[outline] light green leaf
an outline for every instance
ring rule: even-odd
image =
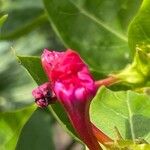
[[[122,140],[118,141],[115,141],[115,142],[111,144],[107,144],[109,145],[109,147],[102,149],[105,150],[149,150],[150,148],[150,144],[143,142],[145,143],[137,143],[130,140]]]
[[[128,139],[132,139],[134,140],[139,137],[144,139],[149,142],[150,142],[150,97],[146,95],[142,94],[140,94],[130,91],[125,91],[115,92],[111,91],[104,87],[102,87],[98,92],[95,98],[93,99],[90,110],[90,116],[92,120],[93,123],[112,138],[115,139],[116,136],[115,133],[114,127],[117,127],[123,138]]]
[[[5,15],[1,17],[0,18],[0,28],[6,20],[8,16],[9,15]]]
[[[45,7],[47,13],[51,24],[56,33],[60,38],[66,47],[69,47],[78,51],[80,51],[81,56],[94,68],[105,70],[105,71],[117,69],[121,67],[126,64],[129,58],[125,58],[125,54],[128,54],[128,46],[127,42],[126,29],[131,19],[139,7],[142,0],[126,0],[122,1],[118,0],[75,0],[77,1],[71,0],[43,0]]]
[[[119,79],[126,84],[127,84],[133,87],[134,86],[144,86],[148,85],[150,78],[150,56],[145,52],[141,50],[136,50],[132,64],[129,65],[117,74],[113,76],[115,76]]]
[[[143,2],[139,11],[136,16],[132,22],[129,27],[128,36],[129,45],[132,50],[133,53],[135,53],[135,49],[137,48],[144,49],[144,51],[150,52],[150,18],[149,20],[150,16],[150,1],[148,0],[143,0]]]
[[[34,111],[35,110],[35,106],[31,105],[33,106],[26,107],[26,108],[11,112],[8,112],[0,113],[0,129],[1,127],[0,134],[0,149],[3,150],[14,150],[16,146],[21,130],[31,115]]]

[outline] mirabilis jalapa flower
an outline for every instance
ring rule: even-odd
[[[44,107],[53,102],[57,99],[62,105],[66,111],[71,122],[76,131],[83,142],[87,145],[90,150],[100,150],[102,149],[97,141],[96,137],[93,133],[92,127],[89,116],[89,107],[91,100],[94,96],[96,93],[97,89],[97,85],[90,73],[88,67],[76,52],[70,49],[69,49],[65,52],[60,52],[44,50],[44,51],[41,57],[43,67],[47,76],[48,76],[49,82],[46,83],[40,86],[32,92],[32,93],[35,98],[36,103],[41,107]],[[108,137],[102,141],[111,141]]]

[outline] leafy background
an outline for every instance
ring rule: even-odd
[[[136,45],[138,44],[146,46],[146,51],[149,51],[149,33],[150,35],[149,20],[150,4],[149,0],[144,0],[143,5],[141,0],[79,0],[42,0],[32,0],[28,1],[24,0],[0,0],[0,15],[8,14],[8,18],[0,29],[0,130],[0,149],[4,150],[20,149],[41,149],[41,145],[45,145],[45,150],[52,149],[59,149],[56,142],[59,141],[56,135],[58,128],[54,118],[55,116],[63,128],[78,140],[74,132],[67,119],[65,114],[60,116],[63,111],[59,104],[54,105],[48,109],[42,110],[33,105],[33,99],[31,95],[32,89],[46,80],[40,65],[38,58],[21,56],[19,55],[26,55],[39,56],[44,48],[59,50],[70,48],[77,50],[93,70],[97,71],[96,77],[121,69],[128,63],[132,61]],[[149,141],[150,107],[148,96],[131,92],[113,92],[104,88],[98,93],[91,106],[91,116],[93,122],[111,136],[114,137],[113,127],[117,126],[123,137],[130,138],[142,137]],[[33,79],[29,75],[18,63],[14,54],[14,49],[18,57],[19,61],[30,73]],[[69,139],[69,145],[65,146],[71,149],[75,143]],[[114,117],[114,121],[109,117],[111,113]],[[140,122],[139,126],[134,125]],[[100,102],[100,97],[102,97]],[[54,138],[56,136],[56,141]]]

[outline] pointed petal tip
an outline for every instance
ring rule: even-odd
[[[45,48],[43,51],[42,56],[43,57],[45,55],[49,54],[51,52],[49,50]]]
[[[47,49],[45,48],[43,51],[42,56],[41,54],[41,59],[43,63],[46,59],[47,61],[47,58],[51,52]]]

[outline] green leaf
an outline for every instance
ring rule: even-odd
[[[52,137],[52,121],[49,110],[47,109],[45,109],[37,108],[30,118],[29,119],[23,128],[20,135],[17,145],[16,150],[51,150],[55,150],[54,145]],[[55,134],[55,131],[54,132]]]
[[[20,62],[26,69],[30,74],[32,77],[37,83],[37,84],[41,84],[47,81],[48,81],[46,76],[45,75],[41,65],[41,62],[39,57],[35,57],[21,56],[17,56]],[[49,108],[54,116],[64,129],[72,136],[79,141],[78,137],[75,132],[65,112],[62,107],[61,107],[59,103],[55,103],[57,104],[52,104],[54,105],[49,106]]]
[[[0,130],[0,149],[3,150],[11,150],[15,149],[17,143],[21,130],[28,119],[34,111],[35,110],[35,106],[31,105],[33,106],[26,107],[26,108],[11,112],[8,112],[0,113],[0,128],[3,130]]]
[[[23,0],[16,0],[12,2],[10,0],[6,2],[4,1],[1,2],[3,7],[2,6],[2,11],[3,11],[10,15],[5,23],[5,27],[4,25],[1,30],[1,35],[0,39],[3,40],[8,40],[18,38],[28,33],[34,29],[38,27],[47,22],[47,17],[45,16],[42,4],[40,0],[36,0],[36,4],[34,0],[30,0],[30,2]]]
[[[9,15],[5,15],[1,17],[0,18],[0,28],[6,20],[8,16]]]
[[[43,14],[45,13],[41,14],[28,23],[24,25],[23,25],[20,27],[12,31],[7,33],[3,33],[0,37],[0,40],[9,40],[18,38],[30,32],[36,28],[47,22],[47,18],[45,14]]]
[[[66,47],[69,47],[78,51],[80,51],[81,56],[94,68],[100,69],[105,71],[117,69],[121,67],[126,64],[129,58],[125,58],[125,54],[129,54],[126,34],[126,30],[129,23],[131,19],[140,6],[141,0],[126,0],[122,1],[118,0],[86,0],[88,1],[82,0],[60,0],[62,1],[56,0],[43,0],[47,14],[48,14],[49,20],[54,30]]]
[[[150,22],[150,1],[148,0],[143,0],[143,2],[139,11],[136,16],[132,22],[129,27],[128,36],[129,45],[133,53],[135,53],[135,49],[137,48],[144,49],[144,51],[146,51],[150,52]]]
[[[145,139],[146,141],[150,142],[150,97],[146,95],[142,94],[140,94],[130,91],[125,91],[115,92],[111,91],[104,87],[102,87],[98,92],[96,96],[93,100],[91,104],[90,112],[90,116],[93,123],[112,138],[115,139],[115,132],[114,127],[117,127],[123,138],[128,139],[132,139],[134,140],[140,137],[141,138]]]
[[[40,85],[41,84],[48,81],[48,80],[44,72],[42,67],[40,58],[39,57],[25,56],[17,56],[18,60],[20,63],[20,64],[24,66],[35,81],[36,83]]]
[[[70,122],[65,111],[59,103],[55,103],[57,104],[54,104],[50,106],[49,107],[50,110],[55,118],[59,123],[64,130],[68,133],[75,139],[79,142],[82,143],[79,138],[75,131],[74,130],[74,129],[70,123]]]

